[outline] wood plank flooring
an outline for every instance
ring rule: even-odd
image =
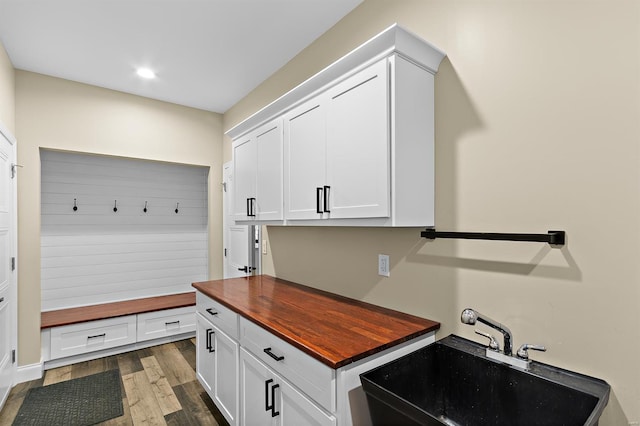
[[[121,374],[124,415],[99,424],[107,426],[144,425],[194,425],[229,426],[197,380],[195,374],[196,356],[195,339],[189,339],[62,367],[46,371],[42,379],[18,384],[11,392],[0,415],[0,425],[11,425],[29,389],[85,376],[113,369],[119,369]]]

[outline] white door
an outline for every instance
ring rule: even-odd
[[[326,154],[325,115],[322,103],[324,97],[320,96],[304,104],[287,114],[284,120],[285,168],[284,176],[285,219],[323,219],[323,193],[326,183]]]
[[[15,300],[16,290],[16,276],[15,263],[11,260],[15,255],[16,246],[15,195],[15,183],[13,165],[16,161],[15,152],[15,142],[12,136],[0,125],[0,410],[5,402],[14,380],[15,366],[12,352],[16,342]]]
[[[329,202],[327,208],[330,218],[363,218],[386,217],[390,216],[390,151],[388,69],[388,62],[383,60],[340,83],[328,91],[327,118],[327,182],[329,194]]]
[[[253,240],[250,230],[250,226],[244,225],[236,225],[234,221],[233,203],[234,180],[233,167],[231,162],[223,164],[223,205],[224,213],[223,218],[224,270],[223,272],[224,278],[230,278],[241,277],[251,275],[250,270],[250,251],[254,245],[249,243]]]

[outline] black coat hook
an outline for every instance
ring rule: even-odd
[[[175,211],[176,215],[179,211],[178,206],[179,206],[179,202],[178,204],[177,202]]]
[[[73,211],[77,211],[78,209],[77,204],[77,200],[75,197],[74,200]]]
[[[147,208],[147,201],[145,201],[145,205],[143,211],[145,213],[147,213],[148,209]]]
[[[117,200],[114,200],[114,206],[113,211],[116,212],[118,211],[117,206]]]

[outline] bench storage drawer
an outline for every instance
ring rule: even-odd
[[[136,342],[136,315],[126,316],[106,319],[51,328],[51,359],[61,358],[129,344]]]
[[[195,306],[187,307],[137,314],[137,341],[144,341],[190,332],[194,332],[196,328],[195,313]]]

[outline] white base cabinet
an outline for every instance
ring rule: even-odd
[[[242,424],[248,426],[272,425],[277,426],[297,426],[301,425],[318,426],[336,426],[336,418],[322,409],[278,374],[274,372],[257,359],[243,347],[240,354],[241,388]]]
[[[359,379],[360,374],[425,346],[435,341],[435,333],[431,332],[336,369],[331,368],[249,320],[199,292],[197,296],[197,377],[218,408],[231,425],[256,426],[366,426],[371,424],[366,398]]]
[[[238,425],[239,409],[239,357],[238,328],[238,315],[222,305],[198,292],[196,296],[197,310],[196,319],[197,323],[196,338],[197,345],[196,360],[196,374],[199,381],[230,425]]]
[[[237,424],[239,407],[238,400],[238,363],[239,343],[227,335],[201,315],[197,313],[197,327],[196,338],[198,343],[196,357],[197,378],[231,426]]]

